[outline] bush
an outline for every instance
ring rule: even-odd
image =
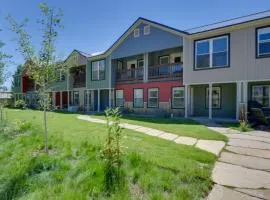
[[[25,101],[21,99],[20,99],[16,101],[14,106],[16,107],[14,108],[23,109],[25,108]]]
[[[245,121],[240,121],[240,128],[241,132],[247,132],[249,128],[249,126],[247,122]]]

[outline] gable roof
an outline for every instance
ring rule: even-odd
[[[160,23],[156,22],[153,21],[145,18],[139,17],[121,36],[105,51],[103,53],[91,56],[92,57],[104,57],[108,55],[124,41],[132,31],[134,31],[135,28],[142,23],[148,24],[152,26],[163,30],[179,36],[187,36],[189,33],[186,32]]]
[[[196,34],[204,32],[211,31],[217,29],[224,28],[250,22],[263,19],[270,18],[270,10],[266,10],[266,11],[259,12],[243,16],[226,20],[219,22],[201,26],[185,30],[190,34]]]

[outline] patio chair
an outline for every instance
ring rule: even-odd
[[[263,112],[262,109],[258,108],[250,108],[251,112],[252,113],[250,113],[257,125],[261,124],[265,125],[269,125],[270,123],[270,117],[266,117]]]

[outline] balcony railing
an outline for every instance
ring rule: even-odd
[[[182,63],[174,63],[170,64],[166,64],[155,66],[149,66],[148,71],[149,79],[164,78],[182,77],[183,70]]]
[[[138,68],[136,69],[131,69],[121,70],[117,72],[117,81],[129,81],[142,80],[143,78],[143,68]]]

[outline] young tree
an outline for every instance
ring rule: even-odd
[[[1,40],[0,43],[0,86],[1,88],[5,87],[3,85],[7,79],[8,77],[8,75],[6,71],[6,68],[8,60],[11,56],[7,54],[3,51],[3,46],[5,45]],[[0,103],[0,119],[2,122],[3,118],[3,114],[4,104],[5,102],[1,100]],[[1,28],[0,30],[1,32]]]
[[[41,25],[43,34],[42,37],[41,49],[37,52],[35,51],[31,42],[31,38],[29,34],[25,30],[27,19],[21,24],[19,24],[10,16],[7,18],[10,23],[12,31],[18,35],[18,49],[22,54],[26,62],[24,66],[26,72],[28,76],[34,80],[37,86],[40,106],[43,110],[44,118],[43,116],[44,128],[45,148],[45,152],[48,153],[48,140],[47,117],[47,111],[50,107],[49,94],[49,88],[56,79],[55,69],[63,66],[57,62],[55,54],[55,42],[58,35],[58,29],[62,27],[61,24],[62,13],[61,10],[56,10],[50,7],[44,3],[39,4],[39,9],[41,10],[43,17],[38,23]]]

